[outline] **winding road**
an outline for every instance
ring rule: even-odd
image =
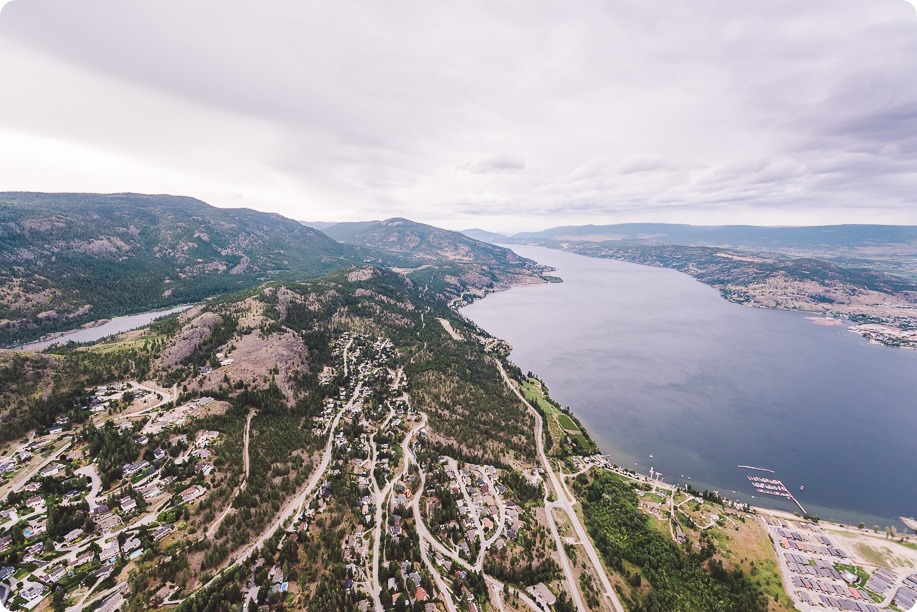
[[[454,563],[470,571],[481,571],[480,567],[476,568],[460,557],[457,552],[447,547],[431,534],[423,519],[419,503],[425,483],[425,473],[416,460],[415,454],[411,451],[405,456],[417,465],[421,479],[421,487],[411,504],[421,549],[426,566],[433,576],[450,612],[456,609],[452,600],[452,593],[429,558],[428,546],[448,558]],[[487,574],[482,575],[493,592],[500,610],[504,609],[501,594],[506,587],[504,583]],[[545,612],[542,608],[524,592],[512,589],[523,603],[536,612]]]
[[[601,583],[607,597],[616,612],[625,612],[613,588],[589,536],[580,521],[573,507],[575,499],[571,501],[565,487],[552,468],[544,451],[543,438],[543,420],[539,412],[530,404],[508,376],[502,364],[497,360],[496,362],[505,383],[534,415],[536,420],[535,432],[537,452],[557,497],[557,501],[551,502],[546,499],[546,513],[564,569],[571,595],[579,610],[585,610],[582,599],[572,574],[551,510],[556,508],[565,512],[593,567],[594,571]]]
[[[237,553],[235,560],[217,574],[209,581],[200,587],[200,591],[209,587],[220,579],[223,573],[237,566],[259,548],[288,520],[296,514],[309,498],[324,476],[331,459],[334,442],[334,435],[341,417],[346,410],[350,409],[359,396],[362,389],[362,381],[356,387],[350,401],[337,412],[329,428],[327,441],[320,464],[316,468],[306,486],[297,497],[286,504],[281,512],[273,522],[264,530],[259,538],[244,548],[241,553]]]

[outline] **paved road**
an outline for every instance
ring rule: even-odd
[[[475,567],[478,571],[482,571],[484,555],[489,549],[503,533],[505,527],[506,517],[506,509],[505,504],[502,498],[498,493],[492,481],[486,471],[482,469],[483,476],[482,477],[496,500],[499,514],[498,522],[495,530],[491,537],[484,539]]]
[[[796,590],[792,582],[793,573],[790,571],[786,561],[785,555],[781,553],[780,545],[775,545],[777,559],[778,565],[785,590],[793,601],[796,608],[803,612],[814,612],[824,609],[804,603],[798,599],[791,594]],[[763,517],[759,517],[763,526],[770,539],[770,526],[764,521]]]
[[[373,600],[377,610],[383,610],[379,597],[381,592],[381,586],[379,582],[379,566],[381,554],[380,548],[381,536],[381,511],[387,504],[387,500],[395,484],[403,478],[407,473],[410,463],[408,459],[411,441],[418,431],[426,426],[426,413],[420,413],[422,418],[408,433],[403,440],[401,446],[405,460],[400,473],[390,480],[381,492],[381,496],[376,501],[376,515],[377,521],[375,527],[372,574]],[[380,430],[388,423],[394,412],[392,411]],[[378,491],[378,486],[373,477],[374,487]],[[375,454],[375,445],[373,440],[373,449]]]
[[[381,538],[381,531],[383,527],[383,516],[386,498],[395,480],[390,481],[384,489],[380,489],[376,475],[376,469],[378,457],[378,451],[375,439],[375,433],[385,428],[394,415],[395,410],[391,409],[383,422],[370,439],[371,451],[370,473],[375,505],[372,560],[370,571],[371,594],[375,610],[382,610],[381,597],[381,586],[379,580],[379,573]]]
[[[580,521],[573,507],[573,502],[569,497],[565,488],[552,468],[544,451],[543,440],[543,420],[540,414],[525,398],[508,376],[501,363],[497,361],[497,365],[506,384],[529,409],[536,418],[535,434],[537,451],[557,497],[557,501],[550,505],[565,512],[593,567],[594,571],[601,583],[607,597],[616,612],[625,612],[613,588],[595,549]],[[559,554],[564,564],[568,563],[565,552],[556,529],[550,509],[547,509],[549,524],[552,528]],[[576,583],[568,577],[568,585],[570,593],[579,609],[585,610],[579,591],[576,587]]]
[[[172,392],[166,391],[158,390],[135,381],[127,381],[135,388],[142,389],[155,394],[161,397],[160,401],[154,405],[139,411],[127,414],[118,415],[114,420],[120,420],[127,419],[146,414],[161,407],[162,406],[178,399],[177,385],[173,385]]]
[[[411,448],[407,446],[405,455],[407,467],[410,461],[417,465],[420,477],[420,486],[411,503],[411,507],[418,530],[418,538],[422,558],[428,571],[433,577],[448,612],[458,612],[452,597],[452,592],[429,557],[428,547],[429,543],[426,537],[419,532],[422,527],[424,533],[429,534],[425,527],[420,509],[419,502],[423,495],[426,479],[425,474]],[[420,413],[422,417],[422,423],[426,424],[427,417],[426,413]]]
[[[419,502],[425,481],[425,474],[422,468],[417,462],[412,451],[409,456],[411,461],[417,464],[421,477],[421,488],[411,504],[420,543],[422,555],[438,586],[451,612],[454,608],[451,603],[451,593],[428,557],[427,546],[432,548],[462,567],[469,570],[475,570],[470,564],[459,556],[457,552],[447,547],[431,534],[424,521],[419,506]],[[504,583],[487,574],[483,574],[485,580],[495,594],[499,610],[503,610],[502,598],[499,594],[505,587]],[[524,591],[516,591],[519,599],[536,612],[545,612]]]
[[[99,505],[97,502],[97,496],[101,489],[101,482],[95,462],[90,464],[79,469],[73,473],[86,476],[91,480],[91,488],[86,497],[90,511],[94,510]]]
[[[19,492],[31,478],[35,476],[40,470],[55,460],[72,445],[74,439],[70,438],[62,447],[55,451],[44,461],[35,468],[26,474],[19,476],[15,481],[11,488],[14,491]]]
[[[454,458],[449,458],[449,467],[455,472],[459,487],[464,499],[470,515],[475,526],[477,539],[479,544],[479,559],[482,558],[484,538],[482,525],[478,513],[478,511],[469,494],[466,487],[463,476],[460,472],[457,463]]]
[[[109,597],[125,590],[128,586],[126,582],[122,582],[107,590],[93,600],[94,603],[101,601]],[[83,605],[92,593],[96,586],[102,582],[98,581],[77,604],[66,609],[67,612],[79,612],[84,609]]]

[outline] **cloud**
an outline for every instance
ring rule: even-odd
[[[13,0],[0,11],[0,72],[4,77],[4,95],[0,97],[0,131],[17,137],[0,139],[0,189],[182,192],[221,205],[242,205],[310,219],[347,220],[403,215],[454,227],[531,228],[574,222],[661,220],[696,222],[917,222],[917,16],[904,0],[773,0],[769,2],[582,0],[575,8],[537,0],[521,11],[509,1],[438,4],[401,0],[385,3],[267,0],[257,3],[167,0]],[[111,159],[126,171],[112,173]]]
[[[468,161],[456,167],[456,170],[473,174],[511,173],[516,172],[520,172],[526,168],[526,163],[524,159],[510,156],[496,156],[488,158],[472,161]]]

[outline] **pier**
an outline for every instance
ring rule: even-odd
[[[765,494],[787,498],[797,505],[804,515],[808,515],[808,513],[799,501],[792,495],[783,482],[777,479],[766,478],[754,476],[746,476],[758,493]]]
[[[772,470],[771,469],[758,467],[745,465],[739,465],[738,468],[745,469],[755,470],[760,471],[772,473],[776,473]]]

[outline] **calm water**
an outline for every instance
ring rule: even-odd
[[[79,343],[94,341],[112,335],[139,328],[150,323],[158,318],[188,309],[192,305],[183,305],[171,309],[147,312],[128,316],[116,317],[101,326],[85,329],[79,329],[49,340],[23,345],[15,348],[30,351],[40,351],[54,344],[62,344],[72,341]]]
[[[662,472],[667,482],[688,483],[758,504],[793,511],[796,506],[754,492],[738,464],[772,468],[810,513],[842,522],[901,526],[896,517],[917,515],[917,352],[872,345],[842,328],[820,327],[797,313],[748,308],[724,301],[717,291],[675,271],[580,256],[544,248],[512,246],[520,254],[555,267],[565,283],[521,288],[494,294],[462,310],[466,316],[513,346],[512,358],[524,371],[531,370],[543,378],[557,401],[573,409],[614,462],[647,473],[651,466]]]

